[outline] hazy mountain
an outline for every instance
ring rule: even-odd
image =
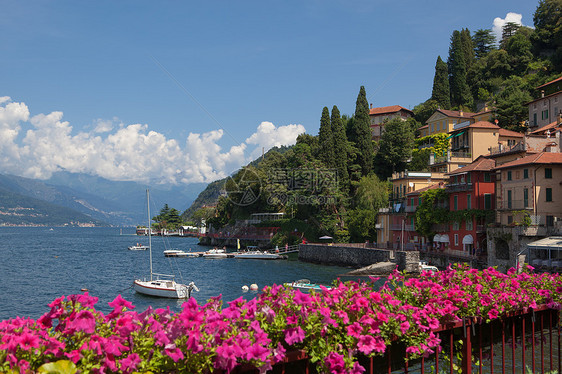
[[[0,175],[0,188],[13,193],[44,201],[59,206],[72,209],[86,215],[113,225],[131,225],[142,224],[146,222],[146,186],[135,182],[117,182],[93,176],[63,172],[55,173],[49,180],[43,181],[8,175]],[[177,186],[168,186],[162,185],[150,186],[151,208],[155,214],[166,204],[181,211],[186,210],[207,184],[200,183],[191,185]],[[0,199],[0,205],[4,202]]]
[[[49,203],[45,201],[13,192],[0,185],[0,224],[7,225],[43,225],[47,226],[80,225],[84,225],[107,226],[107,223],[96,219],[72,209]]]

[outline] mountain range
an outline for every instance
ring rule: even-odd
[[[78,222],[96,225],[133,226],[146,223],[146,190],[149,186],[140,183],[112,181],[99,177],[75,173],[57,172],[48,180],[32,179],[10,175],[0,175],[0,225],[66,225]],[[181,211],[186,210],[205,187],[207,183],[196,183],[182,186],[166,185],[150,186],[151,210],[155,216],[165,204]]]

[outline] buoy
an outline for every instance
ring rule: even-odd
[[[247,285],[243,285],[242,287],[242,291],[247,292],[249,289]]]
[[[255,284],[251,284],[250,286],[250,290],[258,290],[258,288],[257,284],[253,283]]]

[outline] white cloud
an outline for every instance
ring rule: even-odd
[[[306,131],[302,125],[276,126],[269,122],[262,122],[254,133],[242,144],[223,149],[220,144],[224,134],[222,129],[201,133],[190,133],[182,146],[176,139],[168,139],[162,134],[150,130],[147,124],[124,125],[115,118],[107,121],[97,119],[91,132],[79,132],[75,134],[69,122],[63,120],[63,112],[55,112],[31,116],[28,107],[23,103],[12,103],[9,97],[0,97],[0,172],[47,180],[56,171],[63,170],[100,176],[112,180],[128,180],[145,182],[172,183],[210,182],[228,175],[261,154],[263,146],[267,152],[273,146],[290,145],[295,143],[297,135]]]
[[[515,13],[513,12],[509,12],[504,19],[497,17],[494,19],[493,24],[492,31],[495,36],[498,43],[501,41],[503,28],[505,24],[511,22],[515,23],[519,25],[523,25],[522,22],[522,14]]]
[[[265,121],[260,124],[257,129],[257,131],[244,141],[248,144],[255,144],[257,146],[251,156],[255,158],[261,154],[262,150],[266,151],[276,146],[279,147],[283,145],[295,144],[297,136],[305,132],[305,126],[292,124],[284,126],[276,127],[273,123]]]

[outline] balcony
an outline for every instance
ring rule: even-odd
[[[497,210],[526,210],[526,209],[530,210],[534,209],[530,201],[522,200],[498,200],[496,204],[497,208]]]
[[[468,191],[472,191],[472,183],[460,183],[458,184],[449,184],[446,186],[446,190],[449,192],[455,192]]]
[[[406,206],[405,208],[405,212],[407,213],[411,213],[416,211],[417,207],[418,206]]]
[[[490,152],[492,155],[511,152],[518,152],[526,150],[526,144],[522,141],[512,146],[505,146],[501,144],[495,147],[491,147],[489,148]]]

